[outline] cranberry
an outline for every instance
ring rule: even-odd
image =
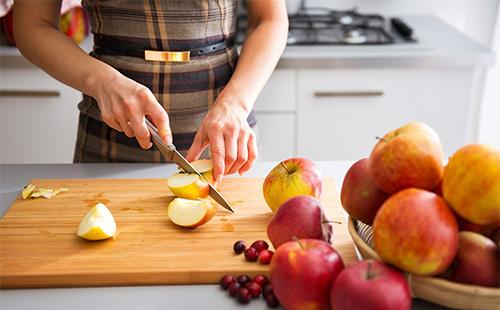
[[[269,294],[264,297],[267,304],[270,308],[275,308],[279,306],[279,302],[275,295],[273,294]]]
[[[235,281],[235,278],[233,276],[229,275],[226,275],[222,277],[220,281],[220,284],[222,288],[227,289],[230,284]]]
[[[265,285],[263,289],[263,294],[265,298],[268,295],[274,295],[273,288],[272,289],[272,284],[270,283],[266,285]]]
[[[245,257],[248,261],[256,261],[259,255],[259,253],[256,248],[250,247],[246,249],[244,253]]]
[[[248,282],[245,286],[245,288],[249,291],[253,298],[257,298],[261,293],[262,289],[260,285],[254,282]]]
[[[266,276],[262,275],[258,275],[253,278],[253,282],[257,283],[262,288],[264,288],[266,284],[270,283]]]
[[[237,282],[242,286],[244,286],[246,283],[251,281],[250,277],[246,275],[241,275],[237,277]]]
[[[237,282],[235,281],[229,285],[228,289],[227,289],[229,294],[234,297],[238,291],[241,287],[241,285]]]
[[[251,246],[251,247],[255,248],[258,252],[261,252],[263,250],[267,250],[269,247],[268,243],[266,241],[262,240],[258,240],[254,242],[253,242]]]
[[[237,291],[236,296],[237,300],[241,303],[244,304],[248,304],[250,301],[252,297],[248,289],[244,288],[241,288]]]
[[[262,264],[269,264],[272,258],[273,254],[273,252],[268,250],[262,250],[259,254],[258,258],[258,262]]]
[[[246,245],[245,241],[241,240],[238,241],[233,244],[233,249],[236,254],[240,254],[244,252],[246,248]]]

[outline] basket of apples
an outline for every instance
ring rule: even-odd
[[[349,231],[362,259],[378,259],[404,271],[413,296],[452,308],[465,309],[496,309],[500,304],[499,272],[500,224],[500,149],[480,144],[466,145],[454,153],[444,166],[443,148],[440,139],[434,130],[425,123],[412,122],[379,138],[369,158],[360,159],[348,170],[342,186],[341,197],[342,204],[349,216]]]

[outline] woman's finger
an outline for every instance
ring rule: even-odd
[[[225,167],[224,173],[225,175],[229,174],[230,169],[236,161],[237,155],[238,132],[234,130],[230,131],[226,131],[224,134],[225,152],[225,159],[224,157]]]
[[[248,158],[246,162],[239,170],[239,174],[242,175],[248,171],[253,165],[258,157],[258,149],[255,134],[252,132],[249,137],[248,144]]]
[[[115,112],[115,119],[118,121],[121,128],[127,137],[132,138],[134,135],[133,131],[130,125],[130,123],[123,114],[116,114]]]
[[[208,132],[208,135],[211,153],[213,163],[214,167],[213,171],[214,177],[215,182],[220,182],[225,170],[225,154],[224,139],[220,125],[214,123],[217,125],[213,125]]]
[[[164,143],[169,145],[173,143],[173,139],[169,121],[168,115],[164,108],[155,100],[153,95],[153,98],[148,99],[155,101],[150,101],[146,108],[146,112],[155,126],[158,128],[158,132]]]
[[[238,138],[237,147],[237,156],[236,160],[230,168],[228,174],[232,174],[240,170],[241,167],[247,162],[248,158],[248,144],[249,136],[248,132],[242,130]]]
[[[149,130],[148,130],[146,125],[144,116],[140,117],[134,116],[136,117],[133,117],[130,123],[135,137],[143,149],[149,149],[152,145]]]
[[[197,160],[201,155],[208,145],[205,132],[202,125],[200,129],[196,134],[192,144],[190,148],[187,153],[186,160],[191,162],[192,161]]]

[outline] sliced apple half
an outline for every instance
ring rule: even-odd
[[[168,186],[174,195],[181,198],[192,199],[203,198],[207,196],[209,192],[209,187],[207,182],[199,177],[198,175],[181,172],[182,173],[177,173],[168,178],[167,183]]]
[[[185,227],[194,228],[204,224],[214,217],[216,212],[216,208],[212,202],[206,199],[201,199],[193,200],[181,198],[176,198],[171,202],[169,203],[167,211],[169,219],[175,224],[181,226]]]
[[[117,229],[116,223],[112,214],[108,208],[102,203],[98,203],[86,214],[80,223],[78,230],[77,235],[84,239],[93,241],[98,240],[103,240],[115,236]]]
[[[196,160],[190,163],[196,171],[200,172],[203,175],[204,179],[214,186],[216,185],[213,176],[213,163],[211,159],[204,159],[200,160]],[[180,167],[179,170],[183,171]]]

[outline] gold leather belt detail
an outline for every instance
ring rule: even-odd
[[[190,60],[190,51],[161,51],[145,50],[144,53],[144,59],[148,61],[171,62],[189,62]]]

